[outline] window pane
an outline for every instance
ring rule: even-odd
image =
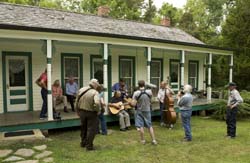
[[[189,65],[190,71],[190,77],[197,77],[197,64],[195,63],[190,63],[190,67]]]
[[[126,77],[132,77],[132,71],[133,69],[132,60],[121,60],[120,65],[121,63],[120,67],[121,65],[120,69],[121,67],[121,75],[123,78]]]
[[[179,63],[177,62],[171,62],[171,67],[170,78],[171,82],[178,82],[179,68]]]
[[[128,92],[130,94],[132,93],[134,88],[133,87],[133,60],[131,59],[121,59],[120,62],[120,77],[124,79],[127,86]]]
[[[159,61],[152,61],[151,64],[151,70],[150,74],[151,72],[151,77],[160,77],[161,75],[161,62]]]
[[[103,64],[102,59],[94,59],[93,62],[93,69],[92,76],[98,80],[100,84],[103,84]]]
[[[79,78],[79,58],[65,58],[65,79],[70,77]]]
[[[24,60],[20,59],[10,59],[9,62],[9,82],[10,86],[25,86],[25,65]]]

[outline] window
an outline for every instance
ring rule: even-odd
[[[162,73],[163,68],[162,59],[152,59],[150,69],[150,83],[151,83],[157,86],[157,88],[152,90],[153,91],[153,95],[156,96],[157,96],[157,95],[159,88],[160,82],[162,81],[162,77],[163,71]]]
[[[179,64],[179,60],[170,60],[170,84],[172,88],[174,91],[178,91],[179,89],[179,73],[180,71],[179,66],[180,68]]]
[[[102,58],[98,56],[94,57],[90,56],[92,57],[91,70],[92,70],[91,73],[91,78],[96,78],[98,80],[100,84],[103,84],[103,62]]]
[[[127,86],[128,92],[130,94],[132,94],[134,90],[132,89],[134,89],[135,81],[135,69],[134,65],[135,61],[134,57],[120,57],[119,62],[120,63],[119,66],[119,77],[124,79],[125,82]]]
[[[189,61],[189,84],[194,88],[198,89],[198,61]]]
[[[72,77],[74,78],[76,83],[77,83],[79,87],[82,87],[83,82],[82,79],[82,55],[80,54],[73,54],[63,53],[62,56],[62,88],[66,89],[65,88],[65,85],[68,81],[69,78]]]

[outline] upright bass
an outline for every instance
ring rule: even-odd
[[[165,111],[166,115],[166,119],[165,120],[167,125],[172,128],[172,127],[176,122],[176,113],[174,109],[174,98],[173,98],[171,93],[167,94],[167,91],[168,87],[165,91],[164,106],[165,104],[166,113]]]

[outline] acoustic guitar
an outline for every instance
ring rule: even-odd
[[[126,98],[123,100],[127,102],[125,103],[121,102],[113,103],[111,104],[115,106],[109,106],[109,109],[112,114],[116,114],[120,112],[119,111],[123,110],[126,109],[124,110],[131,109],[132,109],[131,105],[129,104],[131,100],[133,99],[129,98],[130,99]]]
[[[121,102],[116,102],[118,103],[113,103],[111,104],[115,106],[109,106],[109,109],[112,114],[116,114],[120,112],[121,110],[125,110],[123,109],[125,108],[123,103]]]

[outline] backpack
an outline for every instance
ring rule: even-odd
[[[141,92],[137,98],[136,97],[137,102],[143,94],[146,94],[148,97],[150,101],[151,97],[148,93],[147,94],[145,89],[144,89],[145,90],[141,90]],[[152,110],[152,105],[150,105],[150,110]],[[137,105],[136,103],[135,110],[137,110]]]

